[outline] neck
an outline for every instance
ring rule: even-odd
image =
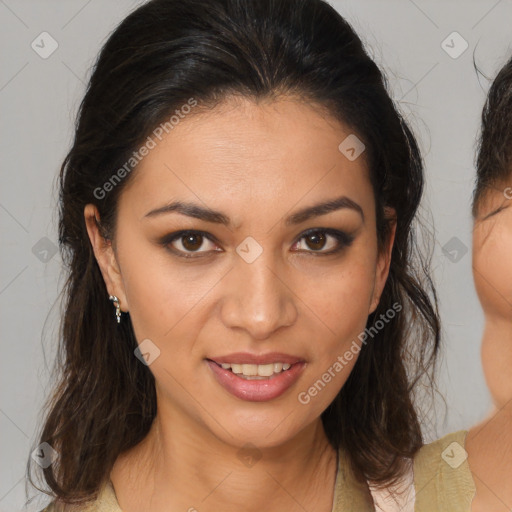
[[[468,459],[476,489],[476,495],[472,502],[474,512],[503,509],[504,503],[512,503],[512,488],[509,483],[512,472],[512,374],[510,370],[512,363],[512,319],[494,318],[487,316],[482,343],[482,360],[484,371],[494,406],[486,418],[469,430],[465,447],[468,453]]]
[[[512,373],[509,371],[512,366],[512,318],[508,319],[501,317],[492,317],[486,316],[486,320],[481,349],[482,358],[482,362],[486,379],[493,401],[494,406],[496,410],[503,409],[508,402],[512,399]]]
[[[281,510],[294,511],[315,510],[321,512],[331,512],[336,474],[336,452],[328,441],[320,417],[293,438],[282,444],[257,448],[248,443],[227,444],[214,435],[201,424],[174,411],[165,411],[165,404],[159,405],[158,413],[150,431],[144,440],[116,463],[111,476],[121,508],[127,512],[149,510],[154,511],[167,510],[213,510],[254,512],[264,510],[268,512]]]

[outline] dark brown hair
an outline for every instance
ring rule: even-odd
[[[439,322],[434,288],[429,278],[429,262],[415,244],[415,224],[424,183],[422,159],[414,136],[390,97],[385,77],[367,53],[352,27],[323,0],[151,0],[126,17],[111,35],[100,52],[78,114],[74,142],[63,163],[60,176],[60,246],[69,274],[65,290],[65,307],[59,349],[59,381],[46,406],[45,422],[38,440],[49,443],[60,454],[58,461],[43,470],[44,479],[55,497],[70,503],[94,498],[120,453],[138,444],[148,433],[156,412],[155,385],[152,372],[133,355],[137,344],[128,314],[118,326],[87,234],[83,207],[90,202],[98,207],[105,238],[115,237],[116,206],[119,196],[136,169],[105,194],[96,194],[159,124],[192,98],[200,102],[197,108],[212,108],[232,94],[257,100],[290,93],[322,107],[335,119],[342,121],[363,141],[375,197],[379,248],[387,240],[390,226],[384,215],[385,206],[396,209],[397,228],[389,276],[377,310],[367,318],[369,328],[396,303],[403,307],[363,348],[350,376],[337,397],[322,414],[323,425],[334,448],[343,446],[358,477],[389,484],[404,473],[404,457],[411,457],[423,443],[420,422],[413,398],[418,379],[433,372],[439,343]]]
[[[512,174],[512,56],[501,69],[493,81],[488,93],[482,113],[482,122],[477,155],[477,173],[472,206],[473,216],[477,216],[478,208],[487,191],[505,183]]]

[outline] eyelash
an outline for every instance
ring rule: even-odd
[[[340,252],[345,248],[351,245],[354,240],[354,236],[341,231],[329,228],[314,228],[303,232],[294,244],[313,234],[322,233],[334,237],[339,244],[337,248],[328,251],[301,250],[297,252],[303,252],[310,253],[314,256],[329,256]],[[198,230],[182,230],[165,236],[160,240],[160,244],[175,255],[188,259],[193,259],[202,257],[204,256],[191,256],[194,254],[208,253],[212,251],[198,251],[186,252],[169,247],[174,241],[190,234],[197,234],[202,236],[212,242],[216,243],[215,239],[206,232]]]

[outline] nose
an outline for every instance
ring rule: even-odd
[[[266,250],[251,264],[239,257],[235,262],[235,267],[229,274],[228,290],[222,303],[221,312],[223,322],[229,329],[240,329],[246,331],[251,338],[257,340],[265,340],[280,328],[293,325],[297,317],[297,311],[294,294],[281,267],[272,262],[270,257],[266,257]]]

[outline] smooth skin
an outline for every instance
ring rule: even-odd
[[[492,397],[493,407],[487,418],[470,429],[466,442],[469,463],[477,491],[472,504],[472,512],[509,512],[512,508],[512,264],[512,189],[508,183],[489,189],[479,206],[479,210],[475,220],[473,234],[473,273],[475,285],[485,316],[485,324],[481,348],[482,362],[486,381]]]
[[[118,458],[110,476],[123,512],[195,510],[204,511],[331,511],[336,471],[336,454],[326,438],[320,416],[343,386],[358,357],[354,358],[309,404],[299,404],[298,395],[309,388],[351,345],[378,304],[388,274],[394,230],[384,250],[378,252],[373,192],[364,155],[351,162],[337,147],[352,132],[314,105],[289,96],[263,102],[231,97],[212,110],[186,117],[144,158],[120,198],[114,242],[102,238],[94,221],[100,217],[94,205],[87,205],[84,212],[90,239],[109,294],[118,296],[123,312],[129,312],[138,343],[149,338],[161,351],[149,368],[156,380],[158,414],[148,435],[140,444]],[[266,402],[250,402],[234,397],[217,383],[205,359],[237,352],[261,354],[277,351],[302,357],[307,364],[298,381],[280,397]],[[172,212],[148,215],[176,200],[221,212],[232,221],[228,226]],[[307,207],[332,200],[344,195],[362,209],[346,207],[289,226],[284,219]],[[249,236],[264,250],[254,262],[248,264],[235,250]],[[312,228],[339,230],[354,240],[346,245],[324,231],[318,238],[303,235]],[[256,447],[261,458],[249,467],[242,462],[240,450],[249,443]],[[205,237],[180,237],[169,243],[169,235],[184,229],[206,232]],[[339,248],[336,254],[322,254]]]

